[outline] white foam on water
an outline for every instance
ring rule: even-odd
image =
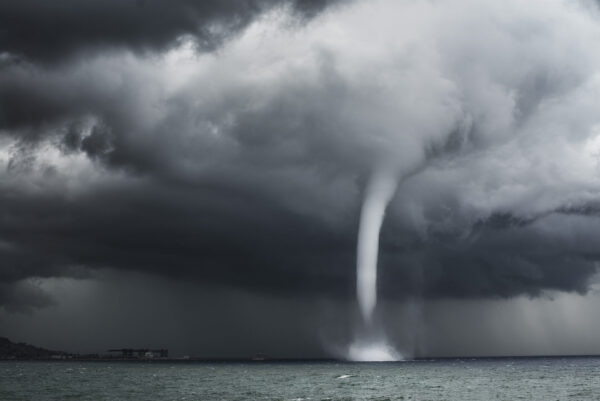
[[[357,362],[390,362],[403,360],[402,355],[395,350],[395,348],[385,342],[381,341],[382,342],[370,342],[372,343],[356,342],[349,347],[348,354],[348,359]]]

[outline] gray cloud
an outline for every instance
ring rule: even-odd
[[[86,49],[86,54],[57,63],[11,62],[3,66],[0,82],[0,161],[7,167],[0,175],[0,276],[5,284],[33,277],[69,276],[82,269],[109,268],[140,271],[291,296],[318,294],[342,298],[353,295],[356,231],[365,178],[382,163],[394,165],[402,182],[390,208],[382,233],[381,290],[385,298],[404,299],[411,296],[469,298],[537,296],[548,290],[586,292],[597,269],[599,221],[597,217],[600,137],[597,109],[599,52],[593,52],[600,36],[597,12],[581,3],[522,4],[513,0],[500,5],[465,0],[457,7],[436,3],[360,2],[342,5],[298,24],[283,12],[252,13],[244,28],[213,52],[198,53],[193,40],[168,49],[165,43],[185,32],[167,27],[155,35],[116,37],[99,31],[54,51],[66,55],[71,48]],[[95,46],[94,34],[107,46]],[[155,52],[138,53],[145,45]]]
[[[204,1],[179,0],[166,3],[154,0],[105,0],[82,3],[78,1],[66,0],[49,4],[28,0],[7,0],[0,5],[0,51],[39,61],[59,61],[65,58],[82,53],[87,54],[99,50],[115,48],[126,48],[138,51],[150,51],[163,49],[172,45],[184,35],[193,37],[200,49],[213,49],[244,27],[264,11],[274,6],[289,5],[302,17],[313,16],[328,5],[328,0],[282,0]]]
[[[11,313],[20,313],[31,314],[36,309],[55,305],[55,301],[52,295],[46,292],[33,282],[25,280],[9,284],[0,282],[0,303],[6,312]]]

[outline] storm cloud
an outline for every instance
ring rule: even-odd
[[[386,299],[538,296],[549,290],[586,293],[598,268],[600,223],[597,213],[600,200],[600,114],[596,111],[600,90],[600,20],[596,3],[589,1],[423,2],[378,0],[341,3],[326,7],[326,2],[235,2],[180,2],[168,7],[150,1],[133,3],[98,2],[84,6],[49,7],[47,14],[23,2],[4,2],[0,8],[2,65],[0,71],[0,185],[0,292],[34,277],[73,277],[95,269],[131,270],[290,297],[327,296],[346,299],[354,294],[356,231],[366,178],[382,164],[395,166],[400,184],[383,225],[380,262],[381,292]],[[40,38],[59,21],[55,39],[46,45]],[[103,21],[120,7],[127,8],[108,24]],[[199,42],[218,38],[211,46],[198,47]]]
[[[106,50],[123,48],[141,52],[163,50],[173,45],[184,36],[192,37],[199,50],[211,50],[243,28],[257,16],[273,7],[290,6],[301,19],[311,17],[326,7],[332,1],[324,0],[219,0],[200,1],[182,0],[166,2],[154,0],[102,0],[84,3],[74,0],[62,0],[51,3],[41,3],[34,0],[6,0],[0,6],[0,49],[21,58],[45,62],[57,62],[69,57]]]

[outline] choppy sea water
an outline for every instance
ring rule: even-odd
[[[462,400],[600,400],[600,358],[517,358],[513,359],[438,360],[391,363],[341,363],[331,362],[299,363],[193,363],[139,362],[0,362],[0,401],[25,400],[228,400]]]

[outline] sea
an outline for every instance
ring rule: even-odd
[[[137,362],[4,361],[0,363],[0,401],[32,400],[200,400],[204,401],[221,400],[286,400],[293,401],[316,400],[478,400],[600,400],[600,357],[555,357],[546,358],[440,359],[385,363],[308,362],[231,362],[203,363]]]

